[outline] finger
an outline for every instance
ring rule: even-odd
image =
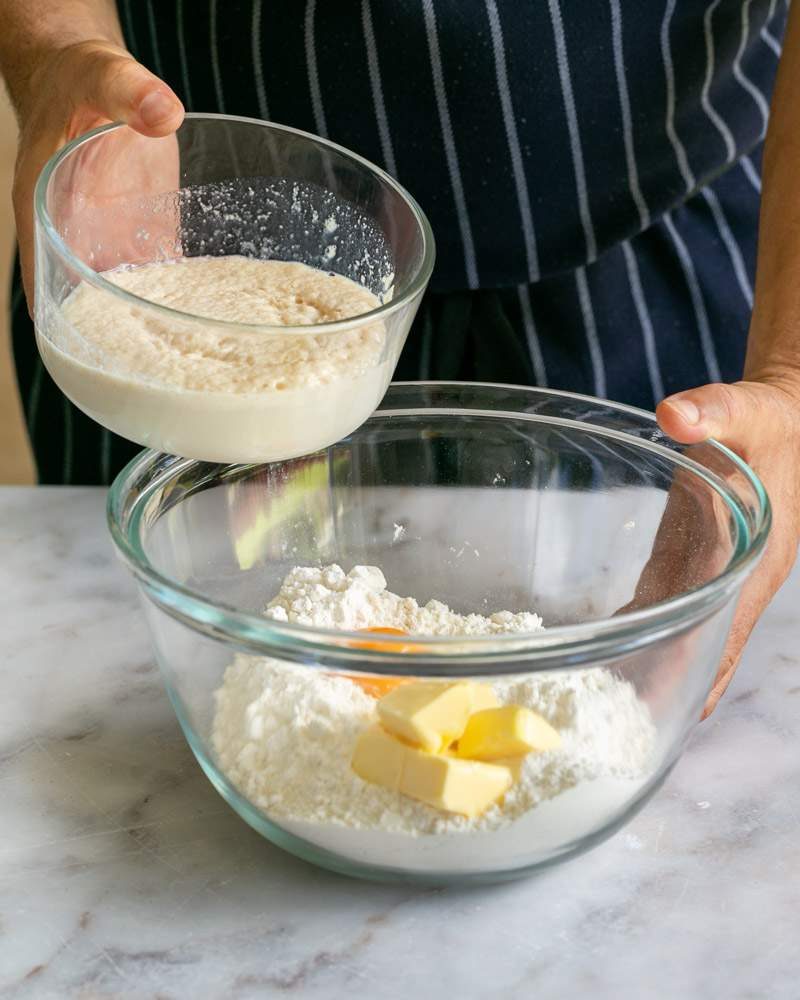
[[[671,396],[660,403],[656,411],[657,418],[663,431],[678,442],[689,444],[698,443],[712,437],[738,448],[756,421],[758,412],[764,404],[764,396],[757,385],[746,383],[729,384],[714,384],[706,385]]]
[[[753,605],[740,603],[727,641],[712,688],[707,699],[702,718],[706,718],[714,709],[731,681],[739,664],[744,647],[759,617],[759,612]]]
[[[728,671],[718,676],[705,704],[701,717],[701,721],[705,720],[713,713],[726,690],[733,678],[738,665],[738,659],[730,667]]]
[[[745,645],[763,609],[751,602],[744,596],[738,605],[734,622],[731,628],[712,688],[708,696],[700,720],[706,719],[713,711],[733,678],[739,663]]]
[[[76,96],[78,102],[84,102],[100,115],[111,121],[122,121],[141,134],[156,137],[165,136],[175,131],[183,121],[184,110],[180,100],[166,84],[127,54],[112,48],[98,48],[89,58],[82,60],[80,88]]]
[[[732,679],[738,666],[745,646],[756,624],[769,603],[773,595],[787,575],[784,562],[777,557],[772,557],[768,553],[761,565],[745,586],[740,597],[713,687],[709,695],[701,718],[706,719],[715,708]]]
[[[123,50],[111,45],[75,46],[65,54],[58,71],[60,85],[69,95],[69,103],[76,112],[88,111],[99,120],[123,121],[140,133],[154,137],[169,135],[179,127],[184,115],[183,105],[171,89]],[[33,193],[38,176],[48,159],[65,140],[71,137],[71,124],[60,119],[56,127],[36,127],[36,139],[22,142],[14,179],[13,198],[23,284],[30,313],[33,302]]]

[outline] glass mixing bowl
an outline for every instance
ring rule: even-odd
[[[435,253],[430,226],[412,197],[382,170],[331,142],[282,126],[231,116],[188,114],[175,136],[146,138],[119,124],[99,128],[66,145],[43,169],[35,194],[36,279],[35,316],[38,347],[48,371],[66,395],[97,422],[131,440],[159,450],[209,461],[241,462],[268,461],[306,454],[332,443],[358,426],[374,409],[385,392],[432,269]],[[151,302],[117,285],[102,273],[157,262],[232,255],[303,263],[352,279],[376,295],[380,306],[354,319],[290,327],[214,320]],[[178,351],[206,359],[211,384],[178,383],[170,360]],[[154,344],[159,356],[144,367],[136,342],[121,351],[117,332],[127,325],[144,346]],[[320,357],[318,369],[293,371],[296,358]],[[109,329],[110,339],[99,339],[98,326]]]
[[[760,482],[742,461],[718,443],[681,447],[663,436],[650,413],[565,393],[502,386],[419,383],[392,385],[378,411],[349,437],[312,457],[265,465],[225,466],[144,452],[119,475],[110,492],[108,515],[115,546],[138,582],[157,657],[178,719],[203,770],[230,805],[264,837],[306,859],[347,874],[441,883],[517,876],[583,851],[609,836],[632,816],[658,788],[682,751],[711,687],[739,591],[765,545],[770,521],[769,503]],[[313,685],[321,674],[466,678],[524,684],[546,692],[572,682],[579,691],[625,690],[625,697],[587,713],[584,702],[543,700],[545,713],[594,755],[575,773],[564,771],[556,751],[529,810],[489,831],[431,823],[424,833],[353,828],[346,819],[293,814],[282,788],[266,789],[258,802],[221,760],[213,734],[218,692],[232,663],[249,677],[277,668]],[[534,610],[543,616],[546,631],[511,635],[404,639],[387,635],[365,650],[364,636],[265,619],[261,613],[292,566],[380,566],[394,593],[444,601],[459,613]],[[289,766],[300,742],[320,735],[298,718],[252,737]],[[328,759],[297,782],[324,780]],[[633,749],[638,754],[635,772],[616,766]],[[634,731],[627,721],[634,710],[641,725]],[[558,795],[547,783],[557,773]],[[369,786],[353,786],[354,799]]]

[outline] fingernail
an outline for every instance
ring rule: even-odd
[[[694,425],[700,423],[701,415],[699,408],[692,402],[688,400],[670,400],[669,405],[687,424]]]
[[[155,127],[173,115],[176,109],[176,101],[162,91],[153,91],[143,98],[139,105],[138,110],[139,115],[144,124],[149,127]]]

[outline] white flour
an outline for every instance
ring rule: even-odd
[[[271,461],[307,454],[341,439],[366,419],[384,395],[394,366],[383,322],[357,323],[332,333],[302,334],[302,326],[359,317],[381,303],[372,292],[347,278],[297,263],[228,256],[188,258],[105,272],[107,280],[150,301],[208,319],[204,322],[156,313],[83,282],[61,304],[44,313],[36,332],[41,356],[59,386],[81,408],[100,423],[141,444],[188,457],[221,462]],[[290,332],[218,325],[215,320],[293,328]]]
[[[402,629],[410,634],[430,636],[481,635],[536,632],[542,630],[542,620],[538,615],[527,612],[515,614],[505,611],[486,617],[478,614],[462,615],[455,613],[440,601],[431,601],[421,607],[413,597],[402,598],[388,591],[383,573],[376,567],[357,566],[347,574],[337,565],[322,568],[296,567],[286,577],[277,596],[269,604],[265,613],[271,619],[324,628],[336,628],[349,631],[378,626]]]
[[[629,802],[651,774],[655,729],[647,709],[637,698],[632,685],[600,669],[509,677],[492,681],[500,701],[532,707],[559,730],[563,744],[558,750],[525,757],[520,776],[502,802],[474,820],[450,815],[359,779],[349,765],[355,741],[361,730],[375,720],[375,701],[351,681],[313,669],[240,655],[228,669],[217,695],[212,741],[221,767],[232,782],[276,823],[316,845],[368,864],[424,871],[497,870],[535,862],[611,821]],[[391,626],[432,635],[539,630],[540,618],[528,613],[461,617],[435,601],[421,609],[415,601],[388,593],[380,570],[360,566],[346,575],[337,567],[292,570],[266,612],[270,617],[324,627],[357,628]]]

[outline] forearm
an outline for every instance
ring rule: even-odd
[[[794,3],[790,9],[782,57],[772,101],[771,115],[765,147],[762,174],[762,196],[754,309],[747,354],[745,377],[800,387],[800,98],[800,7]]]
[[[755,295],[743,380],[733,384],[706,384],[675,393],[657,407],[658,420],[663,432],[682,444],[694,446],[713,438],[734,451],[751,467],[765,489],[772,507],[772,527],[763,557],[739,596],[735,617],[704,717],[712,710],[732,678],[747,638],[765,607],[786,578],[794,562],[800,537],[800,491],[797,474],[800,467],[800,3],[792,3],[773,100],[762,169],[762,193]]]
[[[70,46],[91,40],[106,41],[120,46],[124,43],[114,0],[0,0],[0,24],[4,25],[0,37],[0,71],[6,82],[13,105],[20,116],[24,116],[32,91],[31,83],[36,70],[48,56]]]

